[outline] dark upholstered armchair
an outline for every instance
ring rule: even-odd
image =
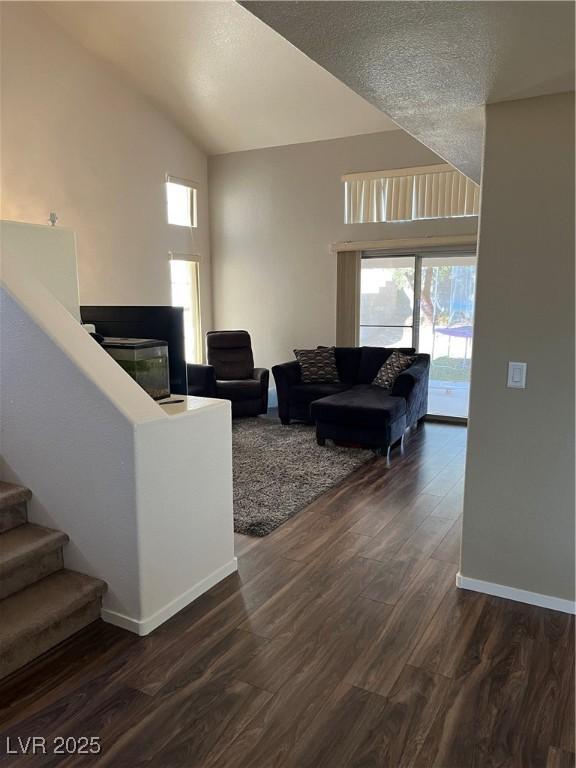
[[[208,332],[206,337],[208,365],[188,364],[188,394],[199,396],[227,399],[232,402],[232,416],[249,416],[267,413],[269,377],[269,370],[262,368],[255,368],[249,332],[241,331],[216,331]]]

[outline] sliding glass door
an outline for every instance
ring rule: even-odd
[[[472,351],[476,268],[476,256],[463,254],[426,256],[421,257],[421,283],[419,303],[418,346],[419,351],[429,353],[431,357],[428,412],[432,415],[467,418],[470,386],[470,371]]]
[[[467,418],[468,408],[471,358],[472,354],[476,259],[475,254],[454,252],[387,256],[368,252],[363,256],[361,274],[360,331],[360,344],[370,346],[415,347],[418,351],[430,354],[431,360],[428,413],[438,417]]]

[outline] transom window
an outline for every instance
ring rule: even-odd
[[[345,223],[377,223],[471,216],[477,216],[479,209],[479,186],[446,163],[432,166],[343,175],[345,198]]]

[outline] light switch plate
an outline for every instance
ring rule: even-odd
[[[526,388],[526,378],[527,364],[524,362],[514,362],[510,361],[508,364],[508,369],[507,388]]]

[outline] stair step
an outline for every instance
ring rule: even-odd
[[[26,523],[27,519],[26,501],[0,510],[0,534],[15,528]]]
[[[63,568],[62,546],[69,541],[69,537],[64,533],[32,524],[27,523],[0,534],[0,600]]]
[[[61,570],[8,597],[0,602],[0,678],[4,677],[84,627],[99,617],[101,598],[106,590],[106,584],[98,579],[68,570]]]
[[[68,535],[62,532],[33,524],[27,523],[2,534],[0,540],[0,574],[2,578],[10,572],[36,558],[60,548],[69,541]]]
[[[27,512],[26,505],[32,494],[30,490],[21,486],[6,482],[0,481],[0,534],[4,532],[12,529],[25,523],[27,519]]]
[[[11,506],[27,502],[33,496],[29,489],[22,486],[2,481],[0,481],[0,511]]]

